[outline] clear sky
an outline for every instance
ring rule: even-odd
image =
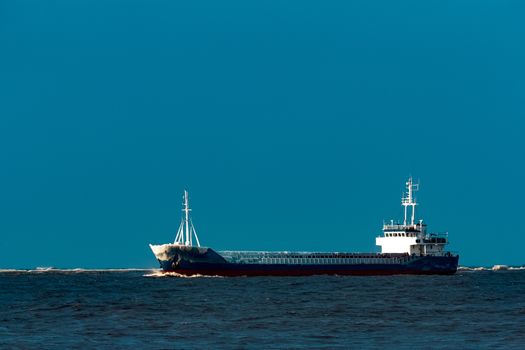
[[[383,221],[402,216],[400,200],[404,182],[410,173],[421,181],[418,211],[431,230],[450,232],[450,249],[459,252],[462,265],[525,264],[524,196],[525,159],[525,2],[500,0],[408,1],[373,0],[351,1],[245,1],[132,1],[91,0],[37,1],[0,1],[0,268],[63,267],[158,267],[147,244],[172,242],[179,224],[182,190],[189,189],[195,226],[203,244],[218,249],[372,251]]]

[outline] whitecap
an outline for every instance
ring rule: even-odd
[[[459,266],[458,269],[458,271],[488,271],[491,269],[484,267],[475,267]]]
[[[221,278],[224,276],[212,275],[205,275],[197,274],[189,276],[181,274],[174,272],[165,272],[159,269],[160,270],[153,270],[149,272],[151,273],[145,274],[144,273],[143,277],[148,277],[159,278],[168,277],[187,278]]]
[[[521,266],[517,267],[510,267],[507,269],[512,270],[525,270],[525,266]]]
[[[515,271],[525,270],[525,266],[512,266],[500,264],[496,264],[491,267],[476,267],[460,266],[458,267],[458,271],[462,272],[467,271]]]

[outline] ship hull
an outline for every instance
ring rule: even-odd
[[[314,267],[305,267],[298,265],[294,265],[284,268],[281,266],[263,265],[251,266],[249,268],[233,265],[221,266],[194,266],[186,268],[166,269],[162,271],[166,273],[174,273],[186,276],[197,276],[195,275],[232,277],[241,276],[305,276],[322,275],[361,276],[400,275],[451,275],[456,273],[457,269],[450,269],[446,270],[438,269],[430,269],[426,270],[414,268],[404,268],[403,266],[383,268],[378,266],[364,265],[358,266],[354,265],[344,266],[336,268]]]
[[[359,276],[408,274],[423,275],[450,275],[456,273],[459,259],[458,255],[438,256],[403,256],[399,255],[388,257],[380,254],[370,253],[364,261],[374,261],[374,263],[333,264],[329,263],[317,264],[288,264],[284,263],[272,264],[258,262],[246,263],[229,262],[220,254],[209,248],[181,247],[174,247],[170,244],[167,249],[153,248],[165,246],[153,246],[152,248],[160,264],[162,271],[172,273],[189,276],[199,275],[218,276],[299,276],[322,275],[355,275]],[[388,263],[378,263],[375,259],[380,259]]]

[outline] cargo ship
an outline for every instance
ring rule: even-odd
[[[376,238],[376,245],[380,247],[381,252],[366,253],[348,252],[239,251],[217,251],[208,247],[202,247],[191,219],[188,192],[184,191],[181,223],[173,243],[150,246],[163,272],[170,272],[186,276],[201,275],[224,276],[296,276],[319,275],[385,275],[408,274],[437,274],[446,275],[453,274],[457,271],[459,255],[446,251],[445,247],[448,243],[448,233],[427,233],[427,224],[420,220],[416,221],[415,212],[417,203],[414,194],[419,188],[419,184],[414,184],[411,176],[406,183],[406,191],[402,197],[401,204],[404,208],[404,219],[402,223],[392,221],[383,224],[382,234]]]

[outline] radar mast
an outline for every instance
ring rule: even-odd
[[[411,212],[411,221],[410,225],[414,227],[415,215],[416,200],[414,197],[414,192],[419,190],[419,184],[414,184],[411,175],[406,183],[407,192],[403,195],[402,200],[402,206],[404,206],[404,220],[403,225],[406,226],[407,222],[408,206],[412,207]]]

